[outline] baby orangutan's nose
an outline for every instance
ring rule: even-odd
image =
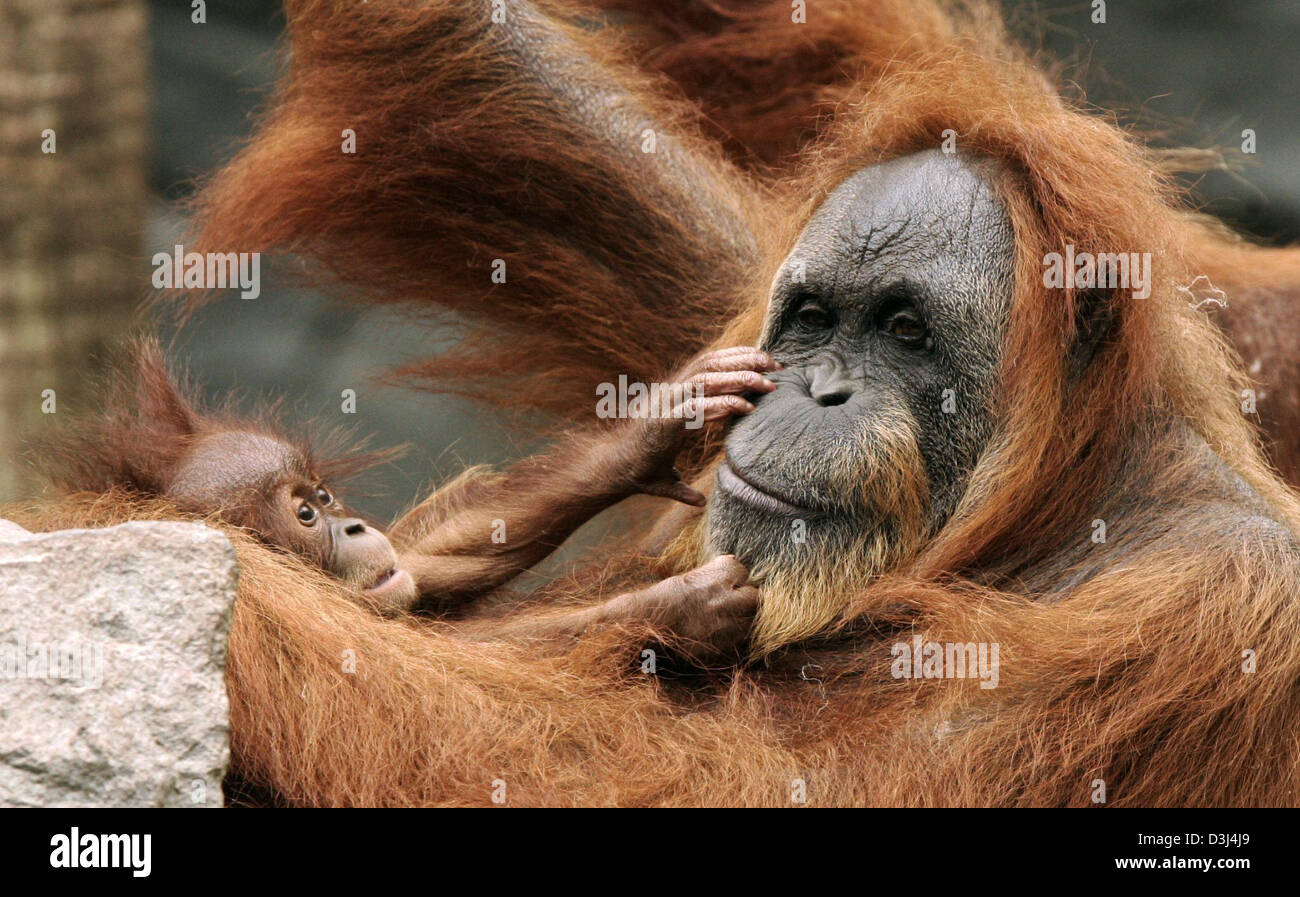
[[[381,531],[367,525],[359,518],[339,518],[330,521],[330,549],[332,554],[330,566],[341,578],[361,587],[366,587],[375,576],[390,569],[395,564],[395,555],[387,538]]]
[[[383,533],[373,527],[369,527],[360,518],[336,518],[330,520],[330,535],[333,542],[339,548],[348,547],[348,543],[352,543],[351,547],[359,547],[362,542],[366,543],[380,541],[386,542],[387,540]]]
[[[330,521],[331,547],[330,567],[344,582],[362,591],[372,601],[387,610],[409,610],[418,597],[418,590],[411,574],[397,568],[397,558],[390,542],[383,532],[355,518],[339,519]]]

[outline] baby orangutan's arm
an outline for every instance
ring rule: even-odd
[[[758,590],[748,583],[748,570],[731,555],[723,555],[698,568],[647,587],[614,597],[594,606],[547,615],[534,614],[494,620],[470,620],[457,633],[473,641],[502,640],[536,646],[541,651],[563,649],[593,627],[642,625],[671,638],[671,648],[699,666],[734,661],[739,657],[739,649],[748,634],[758,599]]]
[[[388,534],[398,552],[399,567],[414,576],[419,596],[443,609],[491,591],[542,560],[590,518],[628,496],[639,493],[659,495],[702,506],[705,497],[680,480],[673,465],[690,432],[699,433],[704,422],[750,412],[754,407],[743,394],[769,392],[776,387],[761,372],[775,369],[776,363],[765,353],[745,346],[698,355],[674,379],[691,389],[671,415],[620,420],[614,427],[567,436],[559,447],[542,456],[526,459],[502,475],[473,475],[444,488],[400,519]]]

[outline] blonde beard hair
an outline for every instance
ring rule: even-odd
[[[897,413],[878,416],[857,441],[871,448],[855,455],[863,460],[834,472],[833,487],[859,491],[861,503],[879,523],[844,547],[841,557],[818,556],[807,550],[789,550],[752,562],[750,577],[761,593],[751,637],[751,659],[758,659],[778,649],[816,635],[837,622],[851,601],[882,572],[893,570],[916,553],[926,533],[928,488],[910,414]],[[687,570],[706,562],[718,553],[710,540],[707,513],[679,533],[667,546],[663,555],[676,570]]]

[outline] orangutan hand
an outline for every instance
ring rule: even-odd
[[[674,466],[675,460],[691,435],[701,433],[704,423],[752,412],[755,406],[744,396],[748,394],[772,392],[777,386],[763,374],[779,368],[779,364],[767,353],[752,347],[739,346],[699,354],[671,378],[670,383],[683,387],[668,415],[657,407],[650,409],[647,415],[631,419],[617,436],[616,452],[632,492],[663,496],[695,506],[704,506],[706,497],[681,480]]]
[[[672,645],[695,662],[703,664],[738,657],[740,648],[747,637],[758,605],[758,589],[748,582],[748,569],[733,556],[723,555],[696,569],[667,579],[643,589],[616,597],[605,604],[598,620],[607,623],[625,623],[646,622],[672,637]]]

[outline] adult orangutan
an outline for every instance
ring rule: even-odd
[[[791,28],[789,11],[780,2],[736,2],[680,3],[675,0],[596,0],[598,6],[622,16],[640,65],[666,75],[699,109],[699,122],[736,163],[765,181],[778,183],[801,170],[801,153],[845,104],[854,110],[863,99],[863,86],[925,64],[936,34],[952,34],[953,19],[966,19],[965,38],[986,40],[993,55],[1009,42],[995,13],[977,3],[872,4],[870,11],[848,0],[820,1],[797,29]],[[1293,486],[1300,484],[1300,397],[1300,353],[1295,350],[1294,307],[1300,296],[1300,254],[1293,250],[1255,250],[1222,230],[1199,242],[1195,278],[1178,286],[1185,299],[1201,308],[1222,326],[1248,367],[1254,386],[1243,406],[1255,406],[1272,462]],[[1229,162],[1216,152],[1195,153],[1181,147],[1174,152],[1147,150],[1153,172],[1160,178],[1184,165],[1192,169]],[[1068,91],[1079,94],[1079,84],[1071,77]],[[1054,90],[1044,74],[1043,91]],[[1050,60],[1044,69],[1061,67]]]
[[[375,618],[321,578],[235,533],[243,571],[229,654],[234,774],[261,798],[301,804],[791,804],[1296,804],[1300,660],[1296,497],[1269,470],[1238,400],[1247,380],[1217,328],[1177,290],[1202,273],[1253,298],[1294,289],[1295,256],[1243,246],[1186,209],[1152,153],[1111,124],[1060,99],[982,5],[817,2],[801,26],[779,2],[722,20],[693,46],[745,47],[738,73],[773,57],[772,113],[730,145],[789,128],[779,177],[746,175],[700,128],[676,88],[639,70],[615,26],[596,28],[568,3],[429,1],[290,4],[291,71],[260,133],[204,193],[198,249],[293,250],[375,300],[443,305],[465,312],[481,329],[460,353],[431,361],[423,373],[570,417],[613,372],[650,378],[669,356],[754,339],[784,365],[751,413],[684,463],[709,506],[663,514],[638,548],[555,585],[536,600],[594,603],[635,579],[684,571],[718,553],[735,552],[761,587],[749,661],[730,674],[667,679],[628,670],[627,653],[644,634],[605,628],[556,656],[514,642],[466,641],[450,625]],[[1044,259],[1149,252],[1148,283],[1044,285]],[[12,516],[30,527],[96,523],[163,511],[85,495]],[[950,662],[985,647],[996,676],[973,678]],[[343,650],[362,658],[356,675],[338,670]],[[357,153],[339,152],[342,130],[355,132]],[[511,617],[521,627],[539,610],[533,602]]]

